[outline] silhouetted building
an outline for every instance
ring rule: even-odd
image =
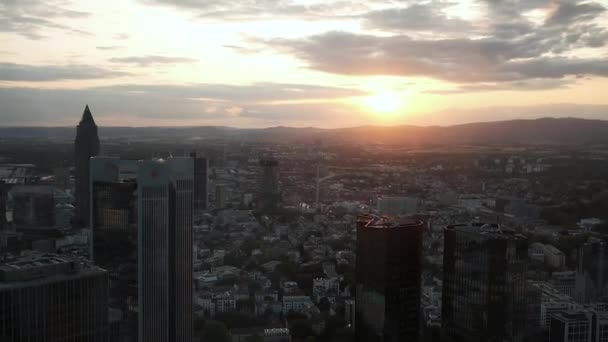
[[[77,133],[75,141],[75,153],[74,157],[75,165],[76,217],[76,222],[80,225],[89,226],[90,204],[90,183],[89,179],[90,171],[89,158],[99,155],[100,146],[97,127],[87,104],[80,122],[77,127]]]
[[[357,225],[356,290],[355,320],[356,341],[360,342],[409,341],[417,341],[420,333],[421,272],[422,250],[423,222],[409,219],[395,220],[386,217],[362,215],[358,218]]]
[[[138,274],[137,247],[137,174],[138,162],[131,160],[121,160],[117,158],[99,157],[90,158],[91,197],[91,224],[90,255],[95,264],[107,270],[112,274],[112,281],[109,288],[110,301],[113,312],[120,312],[119,319],[113,321],[111,331],[115,333],[117,329],[122,331],[122,337],[132,341],[137,341],[137,329],[131,329],[132,325],[137,325],[137,309],[128,303],[137,303],[138,294],[137,289]]]
[[[197,157],[195,152],[191,152],[190,156],[194,161],[194,210],[203,210],[207,209],[208,195],[208,162],[207,158]]]
[[[40,185],[20,185],[14,187],[10,190],[13,200],[13,221],[17,226],[38,227],[52,228],[55,223],[55,198],[54,194],[55,190],[52,186]]]
[[[137,176],[138,162],[133,160],[121,160],[116,158],[100,157],[90,158],[91,202],[92,207],[90,220],[92,233],[90,258],[98,265],[105,269],[112,269],[123,263],[129,263],[136,262],[137,240]]]
[[[279,184],[279,164],[277,160],[271,159],[260,159],[260,169],[258,189],[257,208],[261,211],[267,211],[276,209],[281,199]]]
[[[227,207],[226,206],[226,195],[227,197],[226,190],[226,186],[221,184],[217,184],[219,185],[216,185],[215,198],[215,207],[218,209]]]
[[[9,188],[3,180],[0,180],[0,231],[4,230],[7,223],[6,216],[6,203],[8,191]]]
[[[140,342],[192,342],[192,232],[193,172],[194,167],[192,158],[171,158],[166,160],[144,161],[140,162],[138,170],[138,202],[139,212],[138,237],[139,337]]]
[[[606,242],[597,238],[592,237],[578,249],[577,267],[576,271],[575,292],[576,300],[581,303],[588,303],[600,300],[608,295],[608,254]]]
[[[86,342],[106,342],[108,330],[108,298],[107,294],[108,278],[106,271],[89,265],[82,265],[77,261],[62,257],[49,255],[42,257],[22,260],[0,265],[0,342],[44,342],[48,341],[59,342],[81,341]]]
[[[444,232],[444,273],[442,299],[442,326],[446,335],[457,341],[521,341],[525,338],[526,330],[527,305],[526,301],[527,291],[526,273],[527,269],[527,246],[525,237],[505,229],[496,224],[473,223],[447,226]]]

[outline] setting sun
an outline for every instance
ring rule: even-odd
[[[390,92],[382,92],[384,93],[379,93],[367,99],[366,103],[370,108],[376,112],[383,113],[395,113],[400,109],[401,105],[401,101],[399,97],[396,93]]]

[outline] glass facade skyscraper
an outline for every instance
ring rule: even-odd
[[[444,233],[445,242],[444,257],[444,272],[442,300],[442,327],[446,335],[457,341],[523,341],[525,334],[527,306],[526,300],[527,290],[526,274],[527,268],[527,246],[525,237],[494,224],[476,223],[446,226]]]
[[[421,270],[423,225],[422,221],[407,219],[396,219],[372,215],[358,216],[357,227],[356,294],[355,316],[356,342],[383,342],[418,341],[420,332]]]
[[[108,331],[108,276],[106,271],[90,265],[82,265],[80,261],[59,256],[45,255],[46,256],[20,260],[0,266],[0,342],[51,342],[106,342]]]
[[[192,250],[193,162],[192,158],[171,158],[166,160],[140,161],[138,171],[138,205],[139,209],[138,254],[139,318],[139,342],[192,342]]]

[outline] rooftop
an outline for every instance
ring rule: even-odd
[[[473,222],[471,223],[449,225],[445,227],[445,230],[451,230],[460,232],[465,233],[472,233],[499,238],[524,239],[525,237],[511,229],[502,227],[499,224],[493,223]]]
[[[396,228],[405,228],[420,227],[423,225],[423,221],[406,218],[398,218],[385,216],[375,215],[360,215],[357,219],[358,226],[365,228],[383,229]]]

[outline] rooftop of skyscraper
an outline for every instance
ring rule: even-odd
[[[472,222],[470,223],[449,225],[444,228],[447,230],[451,230],[460,232],[465,233],[470,233],[479,234],[485,236],[491,236],[497,238],[520,239],[525,239],[525,236],[518,233],[513,229],[507,228],[495,223]]]
[[[374,215],[360,215],[357,222],[366,228],[384,229],[395,228],[402,228],[419,227],[424,223],[421,221],[408,218],[402,218],[386,216]]]
[[[40,283],[47,283],[79,276],[86,274],[100,273],[105,271],[87,262],[64,256],[60,256],[53,254],[38,254],[30,256],[23,257],[15,261],[0,265],[0,290],[8,288],[23,287],[33,282]]]

